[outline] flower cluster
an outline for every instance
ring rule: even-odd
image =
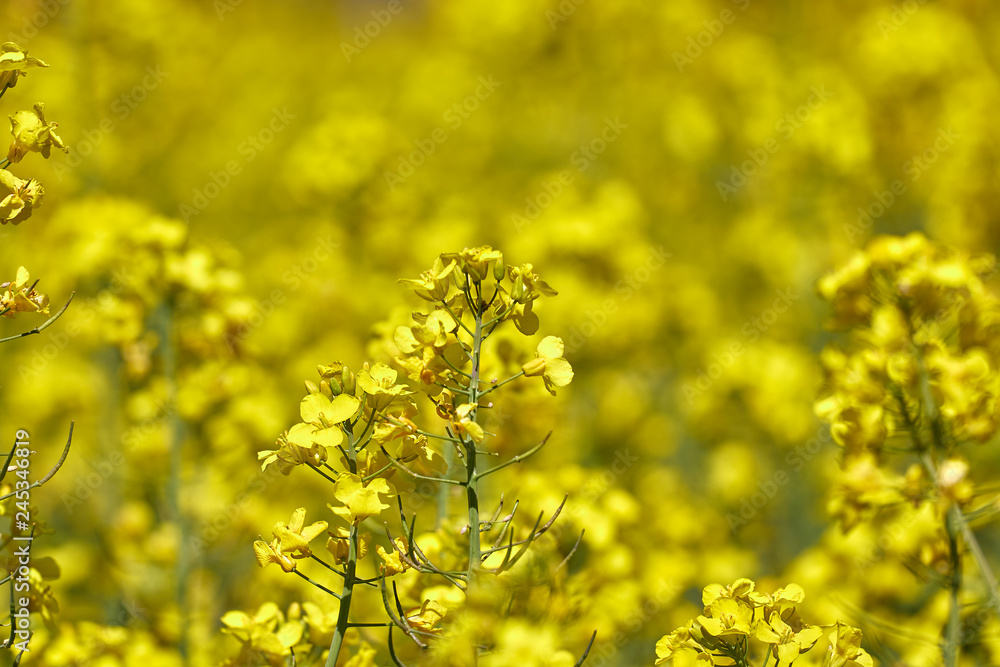
[[[727,586],[712,583],[701,592],[705,612],[659,640],[656,646],[657,666],[671,661],[683,654],[694,655],[695,665],[747,665],[767,662],[771,659],[783,667],[792,664],[815,646],[824,634],[824,627],[805,623],[799,616],[795,605],[803,601],[805,594],[800,586],[791,584],[770,594],[755,591],[755,581],[743,578]],[[829,667],[873,667],[872,657],[861,646],[861,631],[839,622],[829,634],[830,647],[825,664]],[[763,645],[763,650],[754,651],[751,639]]]
[[[539,376],[548,393],[568,385],[574,376],[560,339],[551,335],[538,342],[536,358],[508,353],[504,359],[484,360],[484,343],[508,320],[523,334],[533,335],[540,325],[532,304],[540,297],[556,293],[529,265],[506,267],[502,254],[486,246],[441,255],[421,278],[401,281],[433,306],[426,312],[414,312],[411,324],[398,326],[391,335],[395,368],[383,362],[364,365],[357,373],[341,362],[318,366],[319,382],[308,382],[299,409],[301,420],[279,436],[275,448],[258,452],[263,471],[274,465],[285,476],[297,467],[309,468],[333,485],[328,507],[337,520],[325,545],[334,563],[326,563],[308,544],[330,527],[325,520],[305,526],[305,508],[297,509],[289,524],[275,524],[272,541],[257,540],[254,547],[259,565],[277,564],[284,572],[294,573],[341,601],[327,651],[333,661],[345,645],[353,600],[361,600],[365,585],[380,587],[389,626],[408,636],[415,645],[443,657],[504,650],[506,626],[493,621],[505,606],[510,614],[514,588],[490,584],[499,582],[553,523],[556,515],[528,530],[514,525],[514,511],[501,519],[502,502],[490,520],[480,519],[479,480],[540,450],[548,439],[507,462],[486,466],[490,436],[478,416],[493,405],[486,397],[519,378]],[[438,530],[419,534],[413,529],[426,497],[412,494],[416,483],[465,488],[467,524],[450,516],[446,504],[439,509]],[[402,534],[375,545],[371,578],[358,575],[371,544],[380,540],[366,524],[371,519],[383,519],[395,504]],[[297,567],[303,559],[315,560],[340,576],[343,586],[339,594],[312,580]],[[431,404],[438,426],[420,426],[417,399],[421,393]],[[404,516],[411,499],[416,500],[412,521]],[[511,373],[504,380],[487,375],[495,371]],[[385,581],[396,577],[391,596]],[[432,577],[442,580],[446,587],[431,585]]]
[[[830,425],[832,437],[843,449],[844,475],[831,505],[847,529],[884,507],[907,501],[917,504],[929,498],[942,498],[964,505],[972,501],[973,489],[966,478],[969,469],[962,446],[989,441],[1000,425],[1000,305],[983,281],[996,270],[993,257],[970,257],[935,244],[917,233],[904,237],[879,237],[842,267],[818,282],[819,293],[833,305],[835,324],[851,328],[849,348],[828,347],[821,355],[826,381],[815,412]],[[911,462],[904,474],[883,466],[892,452],[910,452]]]

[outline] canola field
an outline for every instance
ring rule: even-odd
[[[852,666],[967,667],[1000,663],[1000,306],[998,287],[1000,124],[1000,7],[982,0],[881,0],[877,2],[482,0],[288,0],[9,0],[0,7],[0,109],[10,120],[9,150],[0,164],[0,550],[0,664],[36,667],[295,667]]]

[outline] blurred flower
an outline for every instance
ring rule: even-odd
[[[34,209],[40,206],[44,194],[44,190],[38,182],[33,180],[23,181],[4,169],[0,169],[0,185],[8,193],[0,202],[0,224],[12,223],[16,225],[29,218]]]
[[[0,297],[0,315],[7,317],[13,317],[20,312],[36,312],[47,314],[49,301],[47,295],[36,291],[29,285],[30,277],[26,267],[18,267],[17,276],[13,282],[0,283],[0,289],[5,290]]]
[[[34,67],[50,67],[47,63],[28,55],[27,51],[12,42],[6,42],[0,48],[0,92],[7,88],[16,86],[18,76],[25,76],[24,70]]]
[[[68,154],[68,149],[63,143],[60,137],[55,133],[56,123],[48,123],[44,118],[44,104],[37,103],[31,111],[22,110],[15,113],[11,118],[11,129],[14,139],[10,147],[7,159],[12,163],[17,163],[29,152],[40,152],[44,158],[49,158],[52,145]]]

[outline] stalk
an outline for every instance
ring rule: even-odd
[[[325,667],[336,667],[349,625],[349,618],[354,586],[358,581],[356,577],[358,545],[358,527],[356,523],[352,523],[349,535],[348,561],[345,567],[343,587],[341,595],[337,622]],[[348,443],[348,463],[352,474],[357,474],[357,454],[355,440],[352,426],[348,422],[345,427]]]
[[[471,591],[475,574],[481,561],[481,549],[479,529],[480,521],[477,468],[476,443],[470,439],[465,443],[466,457],[467,479],[466,483],[469,524],[469,561],[467,577],[468,585]],[[470,293],[467,293],[470,307],[475,317],[475,326],[473,334],[471,368],[468,393],[469,404],[477,405],[480,397],[479,388],[480,360],[483,337],[483,324],[478,282],[476,282],[476,299],[474,304]],[[477,417],[477,410],[473,409],[470,415],[470,420],[475,421]]]

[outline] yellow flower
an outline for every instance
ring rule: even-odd
[[[489,274],[491,262],[503,262],[502,253],[492,249],[489,245],[472,248],[467,248],[458,253],[444,253],[439,258],[444,262],[456,262],[459,269],[477,281],[485,280]]]
[[[279,521],[272,530],[275,539],[269,544],[261,540],[255,541],[253,546],[258,563],[262,568],[272,563],[276,563],[286,572],[291,572],[296,566],[292,559],[308,558],[313,554],[308,544],[327,528],[328,523],[324,521],[315,522],[306,528],[304,525],[305,508],[298,508],[293,514],[288,526]]]
[[[832,645],[829,667],[873,667],[873,661],[871,657],[865,650],[860,648],[862,637],[861,630],[851,627],[838,620],[836,630],[830,633],[829,638]]]
[[[325,612],[318,604],[311,602],[303,602],[302,607],[305,614],[304,620],[309,631],[309,640],[311,644],[319,646],[329,646],[335,631],[338,617],[337,611]]]
[[[688,625],[675,630],[669,634],[662,637],[656,644],[656,653],[657,659],[654,664],[659,665],[671,660],[675,654],[684,651],[698,650],[698,645],[693,641]]]
[[[52,145],[64,152],[69,152],[60,137],[55,133],[58,123],[48,123],[44,116],[44,107],[43,103],[36,103],[32,111],[24,110],[16,112],[11,118],[11,129],[14,139],[10,147],[7,159],[12,163],[17,163],[29,152],[40,152],[45,159],[50,156]]]
[[[376,552],[383,562],[381,570],[385,575],[390,576],[404,572],[410,568],[409,564],[402,560],[401,555],[407,552],[409,547],[404,537],[397,537],[394,541],[395,550],[390,553],[380,546],[376,546]]]
[[[0,93],[8,87],[14,87],[19,76],[24,76],[24,69],[35,67],[47,68],[48,64],[36,58],[29,56],[27,52],[12,42],[6,42],[0,48]]]
[[[870,292],[871,270],[871,262],[864,253],[858,252],[853,255],[847,263],[835,271],[822,277],[817,284],[817,290],[822,298],[832,303],[837,325],[846,326],[865,321],[871,315],[872,303]]]
[[[724,587],[720,584],[710,584],[703,589],[702,596],[702,604],[708,607],[721,598],[729,598],[739,600],[747,601],[754,595],[761,595],[754,593],[755,583],[753,580],[746,578],[739,578],[734,583]]]
[[[299,620],[290,620],[286,622],[277,606],[273,603],[264,603],[252,617],[241,611],[229,611],[221,619],[224,626],[221,632],[235,636],[242,644],[241,659],[246,652],[246,663],[239,660],[237,664],[250,664],[250,654],[255,653],[276,657],[285,656],[291,653],[290,648],[299,643],[303,633],[303,623]]]
[[[329,537],[326,544],[326,548],[333,556],[336,563],[341,564],[347,563],[349,559],[350,537],[350,529],[342,526],[338,526],[332,531],[328,531]],[[358,559],[364,558],[368,553],[371,540],[371,534],[366,532],[360,532],[358,536],[357,553],[356,555]]]
[[[317,428],[311,424],[299,423],[277,438],[278,449],[272,450],[263,450],[258,453],[258,459],[263,461],[260,469],[264,470],[273,463],[277,464],[279,471],[287,476],[294,466],[306,464],[319,467],[328,457],[327,447],[336,447],[345,439],[339,428],[331,427]]]
[[[375,667],[374,660],[377,652],[371,645],[366,642],[362,641],[356,654],[351,657],[344,665],[344,667]]]
[[[0,315],[7,317],[14,317],[17,312],[39,312],[45,314],[49,312],[47,295],[37,292],[29,286],[30,274],[24,266],[18,268],[17,274],[14,281],[0,284],[0,289],[5,290],[0,297]]]
[[[391,506],[381,500],[380,495],[393,496],[395,492],[391,485],[383,478],[376,478],[371,480],[365,485],[359,476],[344,472],[337,480],[334,486],[334,496],[344,505],[340,507],[328,506],[333,512],[350,523],[356,524],[371,516],[377,515]]]
[[[520,266],[521,267],[508,267],[508,275],[512,283],[510,296],[513,301],[520,304],[526,303],[542,296],[554,296],[559,294],[535,273],[531,263]]]
[[[344,422],[354,415],[360,406],[360,400],[350,394],[341,394],[332,399],[321,393],[312,393],[305,397],[300,404],[300,414],[304,422],[325,426],[330,426]]]
[[[801,652],[809,651],[823,634],[822,629],[815,626],[805,625],[797,632],[783,620],[779,612],[775,611],[771,613],[768,623],[759,623],[756,630],[756,639],[774,645],[774,650],[781,664],[794,662]]]
[[[526,376],[542,376],[546,389],[555,396],[555,388],[567,386],[572,380],[574,375],[572,368],[568,361],[562,357],[564,347],[562,339],[554,336],[546,336],[537,347],[537,357],[522,366],[522,370]]]
[[[485,436],[485,432],[481,425],[472,419],[471,412],[477,408],[477,404],[461,404],[455,410],[455,419],[450,423],[458,436],[466,435],[476,444],[482,442]]]
[[[282,522],[278,522],[273,529],[273,535],[280,541],[282,552],[291,555],[296,558],[305,558],[310,557],[312,553],[309,547],[309,543],[328,528],[327,521],[317,521],[307,527],[304,524],[305,508],[297,508],[287,526]]]
[[[454,259],[446,265],[440,258],[436,258],[430,270],[423,273],[419,279],[400,279],[399,282],[413,289],[419,297],[432,302],[440,301],[446,298],[452,278],[452,273],[458,264]]]
[[[749,636],[752,630],[753,610],[751,606],[742,601],[731,598],[722,597],[712,602],[707,611],[709,616],[700,615],[696,619],[705,632],[715,637]]]
[[[39,206],[44,195],[44,190],[38,182],[33,180],[23,181],[6,170],[0,169],[0,186],[9,193],[0,201],[0,224],[5,224],[9,222],[16,225],[29,218],[34,209]]]
[[[376,409],[382,409],[390,405],[398,398],[406,396],[411,393],[405,385],[397,384],[397,371],[380,362],[370,368],[366,367],[357,374],[357,383],[368,396],[370,404]]]
[[[447,609],[435,601],[431,600],[424,600],[420,607],[412,609],[407,613],[406,620],[409,625],[414,628],[426,632],[436,634],[440,632],[440,629],[435,627],[440,620],[447,614]]]

